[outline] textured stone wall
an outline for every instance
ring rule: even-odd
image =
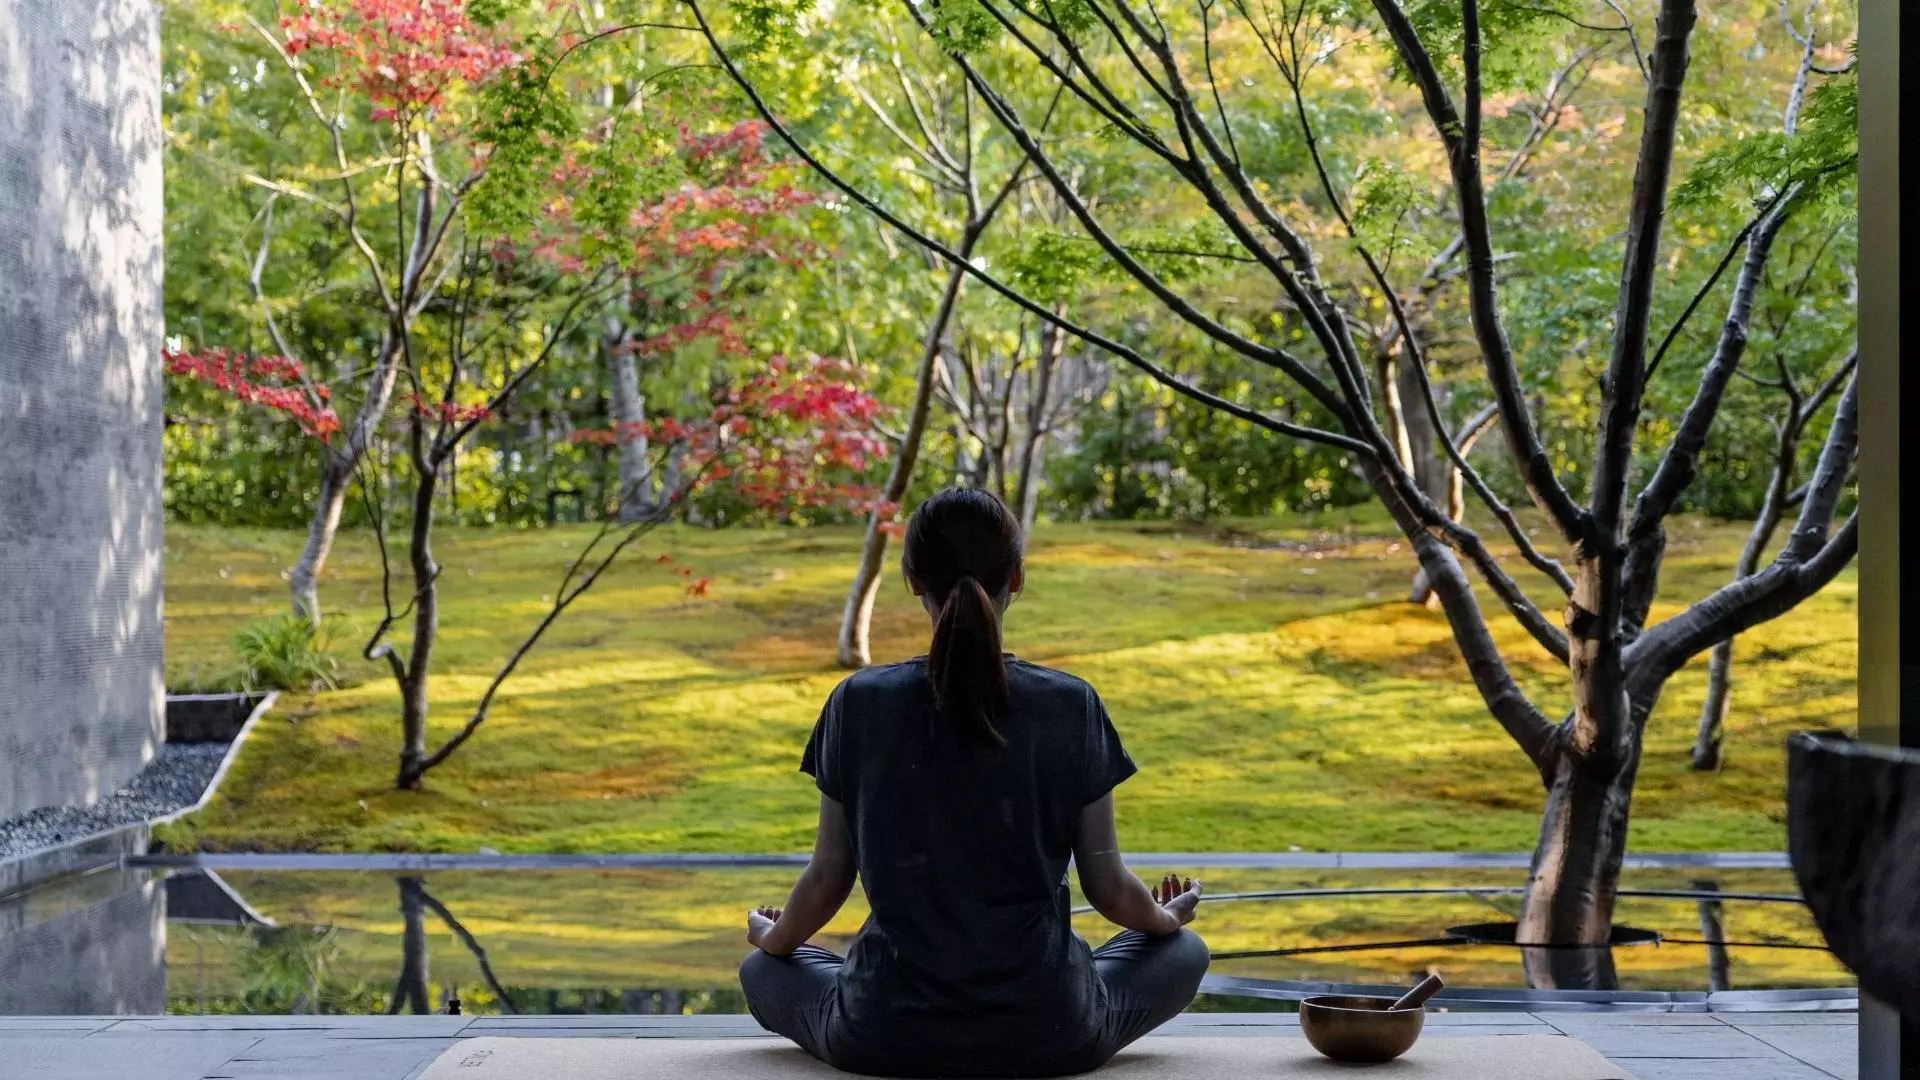
[[[0,0],[0,820],[38,806],[90,802],[122,786],[151,756],[164,731],[161,611],[161,188],[158,23],[151,0]]]

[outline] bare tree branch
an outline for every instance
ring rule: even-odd
[[[923,248],[964,269],[972,277],[1021,308],[1127,362],[1175,392],[1271,431],[1370,456],[1371,447],[1348,436],[1284,421],[1219,396],[1180,380],[1130,347],[1068,319],[1009,286],[971,261],[960,258],[952,249],[910,225],[839,175],[803,145],[773,112],[712,31],[697,0],[682,0],[700,24],[703,34],[730,77],[768,126],[802,161],[858,205]]]
[[[1653,288],[1679,116],[1681,92],[1689,60],[1688,40],[1696,17],[1692,0],[1663,0],[1658,19],[1644,122],[1629,213],[1620,292],[1592,480],[1591,512],[1603,543],[1611,548],[1616,542],[1635,429],[1643,395]],[[1611,640],[1617,631],[1606,623],[1614,617],[1613,602],[1604,596],[1589,599],[1600,604],[1602,642]]]
[[[329,116],[306,77],[302,65],[285,48],[279,39],[250,15],[244,15],[246,21],[269,46],[292,75],[309,110],[328,132],[340,177],[345,209],[339,212],[353,245],[367,263],[382,305],[391,314],[395,308],[395,301],[377,255],[359,228],[357,197],[351,178],[353,170],[349,163],[337,118]]]
[[[270,195],[262,214],[262,229],[261,242],[250,269],[249,284],[270,338],[278,352],[294,362],[297,375],[310,405],[317,410],[326,409],[326,402],[313,382],[304,364],[283,336],[264,291],[262,277],[271,246],[274,196]]]
[[[1630,15],[1624,10],[1616,0],[1602,0],[1612,11],[1621,18],[1636,65],[1642,75],[1643,82],[1651,82],[1651,75]]]
[[[1499,311],[1492,243],[1477,148],[1463,138],[1467,128],[1456,110],[1433,61],[1404,10],[1396,0],[1372,0],[1403,62],[1420,88],[1425,108],[1446,148],[1461,219],[1461,242],[1468,259],[1469,297],[1475,331],[1511,453],[1530,496],[1570,543],[1583,544],[1589,531],[1586,513],[1579,508],[1561,483],[1535,429]]]
[[[491,681],[464,726],[416,766],[416,776],[422,775],[447,759],[485,723],[495,696],[523,659],[564,611],[593,585],[627,547],[667,520],[692,481],[688,481],[679,495],[663,500],[644,518],[628,526],[622,535],[596,560],[589,564],[588,557],[613,526],[613,522],[607,522],[584,550],[570,563],[549,610],[508,657]]]
[[[1694,655],[1755,625],[1784,613],[1826,584],[1850,561],[1857,550],[1857,512],[1836,532],[1829,534],[1833,512],[1849,475],[1858,445],[1857,370],[1847,381],[1794,529],[1782,549],[1767,569],[1722,587],[1676,616],[1651,627],[1624,651],[1629,697],[1650,695]]]
[[[1710,293],[1742,247],[1747,246],[1756,229],[1773,220],[1775,233],[1784,222],[1785,214],[1776,215],[1798,191],[1794,187],[1777,193],[1767,200],[1730,242],[1715,268],[1698,288],[1682,312],[1669,329],[1654,352],[1646,370],[1646,379],[1650,381],[1659,368],[1671,346],[1704,300]]]
[[[1412,545],[1414,553],[1440,601],[1457,646],[1480,695],[1495,719],[1543,774],[1548,767],[1557,737],[1556,726],[1530,701],[1513,676],[1491,636],[1471,586],[1453,551],[1422,526],[1409,508],[1398,499],[1388,498],[1386,504]],[[1379,468],[1371,458],[1363,468]]]
[[[1627,595],[1622,604],[1622,615],[1631,627],[1643,624],[1654,595],[1665,545],[1663,522],[1696,475],[1698,460],[1716,417],[1726,388],[1745,353],[1753,305],[1775,240],[1791,208],[1791,203],[1779,206],[1752,233],[1717,345],[1702,374],[1698,387],[1658,465],[1636,499],[1626,534],[1627,549],[1621,576]]]
[[[949,51],[949,55],[1000,122],[1045,177],[1084,230],[1122,268],[1176,315],[1209,337],[1243,356],[1282,370],[1344,421],[1352,409],[1350,403],[1333,394],[1311,371],[1283,350],[1266,346],[1236,333],[1202,312],[1136,259],[1100,222],[1023,123],[1011,103],[991,87],[966,57]],[[923,28],[930,26],[930,18],[910,3],[909,10]],[[1248,250],[1257,257],[1268,254],[1256,243]]]

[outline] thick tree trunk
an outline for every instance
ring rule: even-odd
[[[437,566],[432,558],[431,543],[436,466],[425,453],[416,451],[416,487],[410,533],[409,561],[414,592],[414,626],[406,677],[402,683],[402,747],[396,784],[401,790],[419,787],[426,753],[426,728],[431,657],[437,640]],[[418,418],[414,419],[416,443],[423,438]]]
[[[368,380],[366,395],[340,448],[326,452],[319,491],[302,553],[288,574],[293,614],[304,617],[317,626],[321,617],[316,588],[336,535],[347,492],[360,461],[367,452],[390,401],[397,374],[406,328],[390,326],[383,339],[374,370]]]
[[[966,276],[964,269],[956,268],[950,272],[933,319],[927,331],[907,426],[895,451],[882,500],[897,505],[906,495],[924,438],[935,378],[935,365],[939,362],[944,339]],[[859,564],[847,597],[838,639],[838,660],[842,667],[861,668],[871,664],[870,637],[871,614],[880,582],[888,539],[887,518],[877,511],[869,516]],[[963,259],[972,246],[974,235],[970,229],[960,251]]]
[[[1607,763],[1611,755],[1584,755],[1571,745],[1562,749],[1552,770],[1538,844],[1535,851],[1517,936],[1519,943],[1552,947],[1523,949],[1528,985],[1538,989],[1614,989],[1618,984],[1609,942],[1620,871],[1626,847],[1630,803],[1637,760],[1632,753],[1620,764]]]
[[[612,330],[602,340],[609,371],[610,407],[618,448],[618,473],[619,479],[618,518],[621,523],[636,523],[652,514],[657,501],[655,479],[651,473],[648,442],[639,432],[645,418],[645,401],[640,391],[636,357],[632,351],[620,348],[625,335]]]

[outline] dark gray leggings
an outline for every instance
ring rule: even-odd
[[[1183,1011],[1193,999],[1211,958],[1201,937],[1184,928],[1169,937],[1153,937],[1133,930],[1123,931],[1092,952],[1097,973],[1106,987],[1108,1005],[1097,1046],[1082,1060],[1053,1065],[1029,1075],[1064,1075],[1097,1069],[1119,1051]],[[836,991],[841,957],[823,948],[807,944],[788,957],[777,957],[754,949],[741,966],[740,977],[750,1011],[764,1029],[788,1038],[822,1062],[860,1072],[864,1048],[840,1045],[836,1024],[839,1001]],[[952,1072],[965,1074],[964,1066]]]

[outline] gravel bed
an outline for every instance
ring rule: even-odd
[[[209,784],[230,744],[226,743],[162,743],[155,758],[124,788],[91,807],[45,807],[0,823],[0,858],[19,855],[167,814],[196,802]]]

